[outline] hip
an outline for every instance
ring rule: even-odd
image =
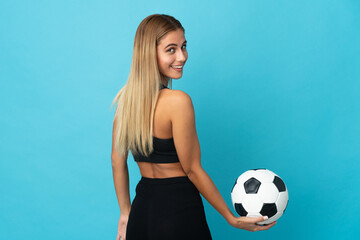
[[[138,183],[136,187],[136,197],[142,199],[144,204],[151,204],[153,208],[157,206],[163,208],[169,206],[173,206],[176,204],[186,206],[199,206],[203,207],[202,199],[198,190],[196,187],[187,176],[179,176],[181,177],[159,178],[152,178],[142,177]]]

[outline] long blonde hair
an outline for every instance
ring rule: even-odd
[[[180,29],[185,33],[184,29],[179,21],[171,16],[163,14],[154,14],[145,18],[139,25],[135,35],[132,61],[130,71],[127,82],[123,88],[118,92],[111,105],[117,103],[115,114],[117,125],[115,139],[115,148],[118,153],[124,155],[131,149],[132,154],[141,154],[147,156],[153,151],[153,124],[154,112],[159,93],[159,88],[162,83],[161,79],[170,83],[170,89],[172,86],[172,79],[160,73],[157,61],[157,46],[162,38],[168,33],[175,30]]]

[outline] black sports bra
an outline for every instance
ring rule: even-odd
[[[154,136],[153,137],[153,144],[154,150],[147,158],[143,155],[139,154],[133,154],[134,160],[137,162],[143,162],[162,163],[172,163],[179,162],[179,160],[174,143],[173,138],[165,139],[161,139]]]
[[[143,162],[162,163],[172,163],[179,162],[179,160],[174,143],[174,142],[173,138],[165,139],[161,139],[154,136],[153,137],[153,145],[154,151],[147,157],[144,156],[140,154],[133,154],[134,160],[137,162]],[[165,85],[161,84],[160,89],[167,88]]]

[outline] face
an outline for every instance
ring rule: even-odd
[[[161,40],[157,48],[157,60],[159,68],[161,74],[167,77],[174,79],[178,79],[182,77],[183,71],[183,67],[188,57],[186,46],[186,42],[184,34],[181,29],[177,29],[176,31],[172,31],[165,35]]]

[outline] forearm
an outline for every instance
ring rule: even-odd
[[[205,171],[203,168],[200,168],[195,171],[191,171],[188,176],[189,178],[192,182],[197,188],[202,195],[229,223],[234,216],[233,214],[225,202],[220,193],[213,182],[210,177]]]
[[[123,166],[124,167],[114,166],[112,167],[114,184],[118,202],[120,209],[121,214],[124,215],[129,215],[131,207],[130,195],[129,192],[129,175],[127,165]]]

